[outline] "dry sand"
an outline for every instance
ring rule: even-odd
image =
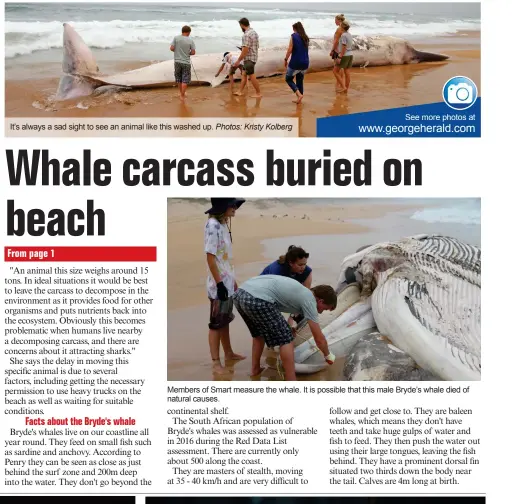
[[[187,104],[180,103],[175,88],[115,92],[68,102],[54,103],[51,98],[57,89],[60,73],[59,64],[55,64],[56,78],[46,78],[6,80],[5,101],[5,117],[240,117],[298,117],[301,136],[316,136],[316,118],[422,104],[442,101],[442,87],[449,78],[458,75],[468,76],[476,83],[480,96],[480,32],[462,32],[453,36],[441,38],[434,43],[427,41],[413,44],[417,49],[448,54],[451,60],[439,63],[427,63],[371,68],[353,68],[351,88],[348,95],[334,93],[335,79],[330,71],[307,74],[305,81],[305,98],[300,106],[292,103],[293,94],[281,76],[260,80],[263,99],[231,96],[227,83],[216,88],[204,87],[189,87]],[[151,62],[139,62],[113,66],[113,70],[125,70],[141,67]]]
[[[207,215],[203,212],[211,207],[207,200],[169,200],[168,207],[168,367],[168,380],[248,380],[249,359],[235,364],[227,376],[213,378],[207,340],[209,307],[206,291],[206,263],[203,251],[203,230]],[[369,228],[349,221],[355,219],[372,219],[382,217],[385,213],[420,207],[415,204],[351,204],[345,202],[319,204],[285,200],[249,200],[240,208],[232,222],[234,264],[237,272],[237,282],[244,282],[247,278],[257,275],[269,261],[264,255],[263,240],[281,237],[306,236],[302,244],[309,252],[318,236],[364,233]],[[231,323],[230,330],[234,350],[250,357],[251,339],[248,331],[237,313],[235,320]],[[298,378],[312,380],[340,380],[344,360],[317,374]],[[276,357],[275,352],[267,351],[267,362],[271,367],[262,376],[262,380],[276,380],[280,377],[275,369]],[[314,270],[314,284],[321,283],[318,279],[318,272]]]

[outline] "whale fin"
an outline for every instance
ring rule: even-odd
[[[434,62],[449,60],[449,56],[441,54],[414,50],[414,54],[413,61],[416,62]]]
[[[231,70],[231,64],[226,62],[224,67],[223,69],[220,73],[218,77],[214,77],[212,81],[211,80],[211,85],[212,87],[216,87],[220,85],[221,83],[225,81]]]

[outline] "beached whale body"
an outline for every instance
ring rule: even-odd
[[[326,338],[330,351],[338,357],[347,355],[360,338],[369,334],[375,329],[375,322],[371,306],[371,301],[370,299],[363,301],[358,301],[349,307],[339,316],[323,328],[323,333]],[[315,343],[308,326],[301,323],[296,340],[300,338],[304,340],[294,348],[295,373],[306,374],[312,374],[327,367],[325,360]]]
[[[174,68],[173,59],[153,64],[134,70],[111,75],[101,75],[92,52],[71,25],[64,23],[63,40],[63,73],[56,96],[58,100],[70,99],[90,95],[96,88],[106,85],[112,85],[130,88],[151,88],[175,85]],[[404,40],[391,37],[358,37],[354,38],[356,46],[354,50],[354,66],[373,66],[394,65],[427,61],[442,61],[449,58],[443,55],[416,51],[413,47]],[[225,68],[219,77],[214,78],[221,64],[221,53],[192,56],[192,85],[208,85],[217,86],[227,79],[229,65]],[[285,73],[284,58],[286,47],[260,50],[255,70],[257,77],[268,77]],[[310,50],[310,71],[321,71],[331,69],[334,62],[329,58],[330,40],[312,40]],[[235,79],[241,78],[238,71]]]
[[[358,281],[361,286],[361,298],[327,326],[322,329],[336,357],[343,357],[358,340],[366,329],[364,319],[370,316],[381,334],[389,338],[395,346],[408,354],[422,368],[445,380],[479,380],[481,371],[480,336],[481,306],[481,249],[450,237],[418,235],[395,242],[380,243],[366,248],[344,259],[337,287],[339,296],[349,288],[350,282]],[[313,372],[323,369],[324,358],[316,349],[313,339],[308,339],[295,349],[296,371],[300,373]],[[371,307],[371,312],[364,311],[364,307],[369,302]],[[310,356],[306,352],[307,347],[314,351]]]
[[[347,356],[342,376],[344,381],[437,381],[441,379],[423,369],[405,352],[396,347],[384,336],[377,332],[373,332],[361,338],[353,347]]]

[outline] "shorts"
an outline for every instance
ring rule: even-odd
[[[244,69],[243,65],[241,64],[237,67],[232,66],[230,71],[229,74],[230,75],[234,75],[238,69],[239,70],[242,72]]]
[[[230,324],[230,323],[234,318],[235,316],[233,312],[233,298],[229,297],[227,301],[222,301],[218,299],[210,299],[210,314],[209,329],[218,330],[223,328]]]
[[[350,68],[352,67],[353,57],[353,55],[346,55],[348,56],[343,56],[341,59],[340,64],[338,64],[339,68],[345,69]]]
[[[253,75],[255,72],[255,68],[256,62],[251,61],[249,60],[245,60],[243,64],[243,68],[247,75]]]
[[[272,303],[256,298],[242,289],[238,289],[234,297],[234,302],[237,309],[247,326],[253,338],[260,337],[264,338],[267,347],[272,348],[276,346],[282,346],[290,343],[295,339],[291,329],[279,309]]]
[[[175,79],[177,83],[189,84],[191,81],[191,65],[185,63],[179,62],[174,62]]]

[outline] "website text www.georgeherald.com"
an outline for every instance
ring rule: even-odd
[[[410,136],[415,134],[426,133],[424,134],[441,133],[453,133],[458,135],[464,133],[468,133],[472,134],[476,132],[476,125],[461,125],[439,124],[394,124],[392,125],[361,125],[357,126],[358,132],[363,133],[373,133],[384,134],[388,136],[394,134],[405,134]]]

